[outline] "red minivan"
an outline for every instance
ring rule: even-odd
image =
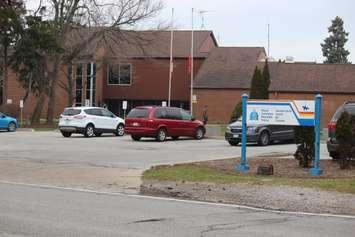
[[[167,137],[171,137],[175,140],[182,136],[193,137],[196,139],[202,139],[205,134],[205,125],[200,121],[195,119],[187,112],[181,108],[171,107],[144,106],[134,108],[130,111],[125,120],[125,133],[130,134],[133,140],[138,141],[143,137],[152,137],[161,142],[166,140]]]

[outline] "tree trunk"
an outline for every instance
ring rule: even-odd
[[[46,97],[45,93],[41,93],[41,94],[38,98],[34,111],[31,118],[31,125],[36,125],[40,124],[40,120],[44,104],[45,98]]]
[[[47,124],[51,125],[53,122],[55,108],[56,96],[56,91],[59,78],[58,71],[59,71],[58,67],[60,66],[59,64],[59,60],[56,59],[54,62],[53,68],[53,72],[50,77],[52,81],[51,81],[49,89],[49,93],[48,97],[49,97],[48,101],[47,118]]]
[[[7,46],[4,46],[4,50],[3,55],[4,53],[3,71],[3,87],[1,88],[2,90],[2,100],[3,104],[6,104],[7,98],[7,86],[8,68],[8,61],[7,63],[8,53],[7,54],[8,49]]]

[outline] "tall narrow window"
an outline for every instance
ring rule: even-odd
[[[86,99],[89,100],[90,100],[90,91],[91,75],[93,80],[92,79],[93,84],[92,87],[92,106],[95,106],[95,102],[96,92],[95,87],[96,89],[96,65],[97,64],[93,63],[93,68],[91,68],[91,64],[87,64],[87,68],[86,87]],[[92,70],[94,71],[91,71]]]
[[[130,85],[131,83],[131,65],[129,64],[110,64],[108,67],[108,84],[111,85]]]
[[[82,106],[82,91],[83,87],[82,72],[82,66],[83,65],[80,64],[76,65],[76,69],[75,86],[75,105],[78,106]]]

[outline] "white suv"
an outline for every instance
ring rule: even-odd
[[[79,133],[84,135],[85,137],[100,136],[104,133],[113,133],[117,136],[124,136],[124,120],[116,116],[111,112],[104,108],[96,107],[71,107],[65,109],[63,113],[60,115],[59,124],[59,129],[64,137],[70,137],[74,133]]]

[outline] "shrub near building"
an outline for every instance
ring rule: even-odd
[[[351,116],[348,112],[343,112],[337,122],[336,129],[336,138],[339,144],[340,160],[339,159],[341,169],[349,168],[351,163],[351,161],[355,156],[355,137],[354,139],[355,133],[355,116]]]
[[[263,69],[264,70],[260,70],[257,66],[255,68],[251,83],[249,99],[269,99],[269,94],[268,90],[270,83],[270,77],[268,65],[267,60]],[[230,122],[234,122],[238,120],[238,119],[242,114],[242,102],[240,101],[235,107],[232,113]]]
[[[310,162],[315,159],[314,158],[314,150],[315,152],[314,144],[315,140],[314,127],[312,126],[299,126],[295,128],[295,136],[297,147],[297,149],[294,155],[294,156],[299,162],[299,166],[304,168],[308,168],[310,166]]]

